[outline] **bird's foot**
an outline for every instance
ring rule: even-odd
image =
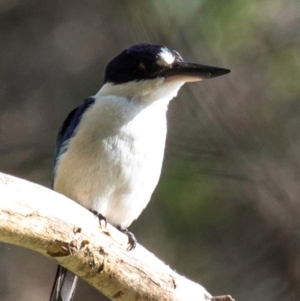
[[[93,213],[95,216],[96,217],[98,218],[99,222],[99,223],[102,227],[102,220],[104,223],[106,228],[107,224],[107,219],[100,213],[95,210],[91,209],[89,211]]]
[[[128,239],[128,244],[127,251],[131,251],[131,250],[135,249],[137,242],[137,241],[133,233],[131,232],[126,228],[124,229],[119,226],[117,226],[117,229],[121,232],[127,235]]]

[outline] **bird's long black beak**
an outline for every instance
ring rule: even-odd
[[[166,79],[171,81],[174,80],[182,80],[186,82],[197,81],[205,79],[208,79],[224,75],[230,72],[231,70],[218,67],[211,66],[193,63],[185,62],[176,62],[168,69],[164,70],[164,75]]]

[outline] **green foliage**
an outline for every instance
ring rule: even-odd
[[[277,99],[281,99],[284,102],[287,98],[292,100],[300,96],[300,86],[299,82],[300,76],[300,47],[292,47],[288,46],[273,50],[268,62],[268,69],[267,75],[270,82],[270,89],[273,90],[273,93],[279,93]]]

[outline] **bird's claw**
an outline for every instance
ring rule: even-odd
[[[95,216],[96,217],[98,218],[100,226],[101,225],[102,225],[101,223],[103,220],[106,228],[107,224],[107,219],[100,213],[95,210],[91,209],[89,211],[93,213]]]
[[[127,235],[128,239],[128,245],[126,250],[129,251],[130,251],[136,248],[137,242],[137,241],[133,233],[128,230],[127,228],[123,229],[119,226],[116,228],[121,232]]]

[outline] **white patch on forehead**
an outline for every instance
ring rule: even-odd
[[[158,55],[157,64],[160,66],[165,66],[170,65],[174,62],[175,58],[173,54],[166,48],[162,48],[161,52]]]

